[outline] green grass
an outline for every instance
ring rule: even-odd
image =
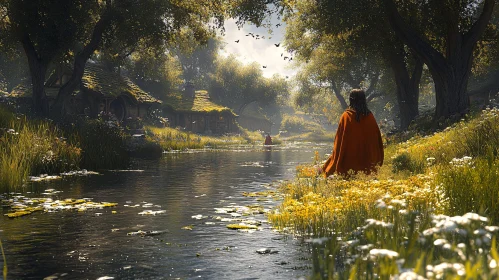
[[[244,144],[248,143],[248,140],[241,136],[223,136],[219,137],[203,136],[188,132],[180,131],[176,129],[166,127],[162,128],[147,126],[146,130],[148,137],[159,144],[165,151],[195,149],[201,149],[209,147],[214,148],[222,147],[232,145]]]
[[[4,107],[0,107],[0,115],[2,118],[0,125],[2,129],[0,132],[0,191],[4,192],[17,190],[26,180],[29,175],[36,175],[44,173],[58,173],[78,168],[81,157],[81,149],[63,138],[62,137],[62,132],[46,121],[36,121],[27,119],[25,116],[16,116]]]
[[[323,128],[318,124],[316,122],[308,121],[300,117],[292,115],[284,115],[281,124],[280,131],[287,131],[290,135],[297,134],[302,134],[304,133],[315,132],[315,133],[323,131]]]
[[[347,180],[336,176],[327,180],[317,176],[315,166],[298,166],[296,179],[282,185],[281,190],[285,195],[283,202],[274,212],[268,215],[269,221],[280,230],[310,239],[326,237],[327,242],[319,244],[312,242],[314,279],[392,279],[396,274],[402,279],[415,279],[417,275],[430,279],[466,279],[496,279],[499,275],[495,242],[499,228],[485,226],[499,223],[499,109],[489,109],[432,134],[416,129],[404,135],[396,135],[388,139],[385,151],[385,163],[377,174],[353,176]]]
[[[30,176],[34,176],[42,174],[57,174],[82,168],[95,170],[125,167],[128,162],[128,154],[125,148],[125,135],[118,127],[111,127],[105,122],[97,120],[93,121],[85,120],[66,124],[59,127],[47,120],[31,119],[23,115],[17,115],[2,105],[0,112],[0,192],[6,192],[19,191]]]

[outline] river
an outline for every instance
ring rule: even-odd
[[[243,147],[226,150],[166,154],[159,160],[136,160],[129,170],[108,171],[95,175],[30,184],[22,195],[33,197],[43,197],[45,190],[51,188],[61,192],[50,195],[53,199],[80,198],[90,198],[94,201],[118,202],[116,207],[81,212],[64,210],[51,213],[36,212],[31,215],[10,219],[3,215],[0,221],[0,235],[5,250],[9,273],[8,279],[104,279],[168,279],[295,279],[308,276],[311,268],[309,247],[300,240],[274,232],[266,221],[264,213],[239,217],[237,213],[217,213],[217,208],[244,206],[258,204],[268,210],[280,202],[273,197],[243,196],[243,192],[261,192],[276,189],[278,181],[294,178],[296,164],[312,162],[315,149],[322,153],[330,152],[330,145],[318,145],[293,143],[274,147],[270,150],[252,147]],[[263,221],[258,231],[246,232],[228,229],[226,224],[232,224],[222,218],[239,218]],[[159,235],[149,236],[129,235],[139,231],[160,231]],[[147,209],[167,211],[156,215],[138,215]],[[262,254],[256,252],[262,248],[270,248],[270,253]]]

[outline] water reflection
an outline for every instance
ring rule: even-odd
[[[120,203],[117,208],[97,210],[103,214],[97,217],[94,211],[78,212],[37,213],[24,217],[10,220],[2,215],[0,232],[6,251],[9,268],[9,276],[13,279],[38,279],[56,274],[63,279],[96,279],[103,276],[109,276],[118,279],[188,279],[200,277],[207,279],[293,279],[309,274],[309,252],[300,242],[272,232],[268,224],[263,223],[263,230],[252,233],[234,231],[226,228],[227,223],[216,218],[215,208],[238,205],[259,204],[268,209],[277,203],[272,199],[262,201],[257,198],[241,196],[243,192],[256,192],[264,190],[274,181],[293,177],[295,164],[311,162],[314,149],[319,149],[321,153],[328,151],[330,146],[300,146],[296,144],[288,147],[274,147],[270,150],[256,149],[240,149],[236,151],[216,151],[165,155],[161,160],[137,162],[132,168],[143,172],[108,171],[100,175],[84,178],[74,178],[29,186],[33,196],[40,196],[47,187],[64,191],[56,195],[54,199],[90,197],[97,201],[110,201]],[[164,209],[166,213],[154,216],[139,215],[145,202],[159,206],[153,210]],[[126,234],[140,230],[168,231],[160,235],[140,237]],[[259,254],[255,252],[261,248],[270,248],[278,254]],[[252,218],[265,220],[264,214]],[[192,219],[196,215],[207,216],[201,219]],[[184,230],[184,226],[191,226],[193,230]],[[140,207],[124,207],[136,204]]]

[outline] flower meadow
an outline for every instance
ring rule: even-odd
[[[293,234],[309,242],[312,251],[313,271],[312,279],[497,279],[499,275],[496,241],[499,226],[499,109],[489,108],[440,131],[425,135],[420,133],[405,141],[400,135],[390,139],[385,138],[385,163],[375,175],[353,175],[347,179],[334,175],[327,179],[317,175],[317,166],[321,165],[320,156],[316,153],[313,165],[298,166],[296,179],[282,184],[280,188],[285,195],[281,205],[268,215],[269,221],[280,231]]]

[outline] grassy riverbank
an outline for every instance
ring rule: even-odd
[[[244,132],[239,135],[225,136],[216,137],[212,136],[202,136],[190,132],[177,130],[169,127],[161,128],[150,126],[146,126],[146,132],[151,141],[159,143],[163,150],[167,151],[176,150],[211,148],[218,148],[231,145],[246,144],[253,143],[258,140],[262,141],[262,137],[259,133],[253,132]]]
[[[125,134],[119,129],[101,121],[85,121],[70,123],[58,127],[48,120],[31,119],[24,115],[15,114],[6,107],[0,106],[0,192],[18,191],[27,180],[29,176],[33,176],[41,174],[55,174],[83,168],[95,170],[111,168],[119,168],[127,165],[128,157],[124,144]]]
[[[498,228],[488,226],[499,222],[499,190],[497,184],[499,180],[499,110],[492,108],[434,134],[423,136],[416,135],[408,140],[389,139],[385,152],[385,164],[376,176],[356,176],[348,181],[338,176],[327,180],[315,177],[315,168],[311,166],[297,166],[297,179],[280,187],[286,196],[281,206],[268,219],[279,229],[302,236],[313,243],[314,279],[358,279],[389,279],[391,275],[422,277],[430,279],[455,279],[465,274],[473,278],[491,279],[497,277],[497,263],[499,259],[495,249],[495,240]]]
[[[130,156],[160,157],[164,151],[193,149],[216,148],[245,144],[263,144],[264,137],[260,133],[243,130],[240,134],[231,136],[203,136],[170,128],[146,127],[146,138],[136,141],[120,127],[116,123],[102,120],[94,120],[82,119],[64,122],[56,125],[49,120],[32,119],[24,115],[14,113],[8,108],[0,105],[0,193],[18,191],[27,180],[29,176],[37,176],[41,174],[58,175],[63,172],[81,169],[95,170],[125,168],[128,164]],[[281,144],[279,138],[274,137],[274,144]]]

